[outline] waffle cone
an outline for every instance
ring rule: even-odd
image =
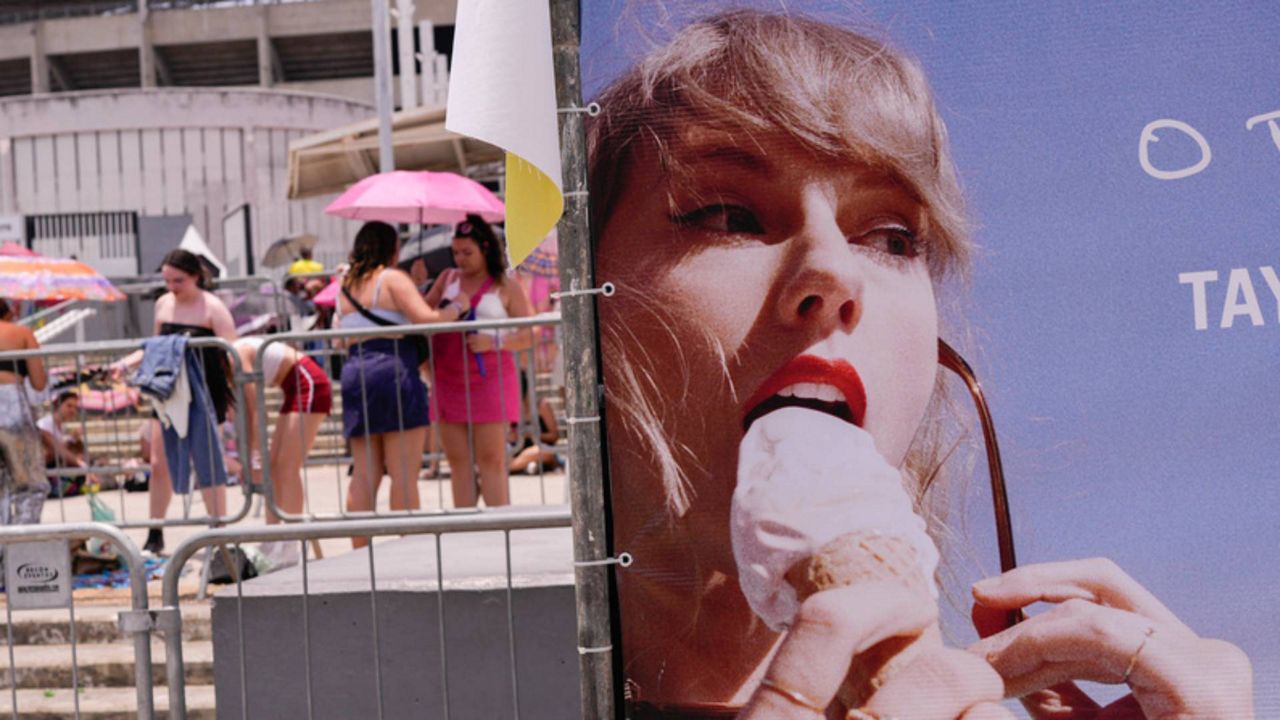
[[[821,548],[818,553],[792,566],[784,576],[796,591],[800,603],[820,591],[866,582],[881,581],[893,582],[932,601],[931,578],[922,577],[917,562],[917,550],[901,537],[872,532],[856,532],[839,537]],[[940,632],[935,624],[921,636],[890,638],[858,655],[852,665],[836,698],[847,708],[857,708],[863,706],[892,672],[908,663],[925,644],[941,643]]]

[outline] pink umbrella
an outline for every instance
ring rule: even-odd
[[[17,257],[41,257],[38,253],[11,241],[7,241],[0,245],[0,256]]]
[[[323,307],[333,307],[336,303],[338,295],[340,291],[341,282],[340,278],[335,278],[311,300],[315,305]]]
[[[467,214],[477,214],[489,222],[501,221],[505,216],[505,206],[494,194],[478,182],[453,173],[422,171],[393,171],[367,177],[354,184],[325,209],[326,213],[358,220],[379,220],[390,223],[455,224],[464,220]]]

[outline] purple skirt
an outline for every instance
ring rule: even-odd
[[[343,405],[343,434],[346,439],[423,427],[429,424],[427,390],[419,375],[417,352],[412,343],[380,338],[366,341],[351,347],[341,373],[341,390]]]

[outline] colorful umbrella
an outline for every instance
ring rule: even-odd
[[[518,266],[518,270],[540,277],[559,278],[558,261],[558,243],[554,231],[550,236],[534,249],[524,261]]]
[[[75,260],[38,257],[0,257],[0,296],[12,300],[70,300],[118,301],[126,298],[108,280],[88,265]]]
[[[454,173],[422,171],[394,171],[366,177],[349,188],[325,209],[326,213],[357,220],[379,220],[390,223],[455,224],[464,220],[467,214],[477,214],[489,222],[500,222],[505,216],[505,206],[494,194],[478,182]]]
[[[40,257],[39,254],[25,247],[11,241],[7,241],[0,245],[0,257]]]

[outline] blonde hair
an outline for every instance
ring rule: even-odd
[[[924,218],[918,233],[926,240],[928,269],[936,285],[947,274],[967,268],[970,248],[963,196],[949,153],[946,128],[938,114],[923,71],[909,58],[872,37],[805,17],[736,9],[688,25],[667,45],[651,53],[613,83],[597,98],[603,113],[587,122],[591,215],[596,233],[606,225],[638,158],[655,156],[668,173],[680,173],[680,159],[672,149],[681,130],[695,125],[748,138],[765,133],[781,134],[793,145],[835,164],[864,166],[893,178],[922,205]],[[659,466],[669,512],[678,517],[688,509],[692,493],[685,468],[699,462],[677,444],[665,407],[658,405],[671,379],[656,378],[646,370],[645,349],[628,336],[628,327],[604,327],[605,382],[611,406],[621,415],[626,431],[640,439]],[[936,427],[921,427],[905,469],[919,480],[922,492],[936,477],[941,434]],[[929,418],[945,403],[944,393],[934,392]],[[627,288],[619,285],[620,300],[626,301]],[[723,348],[712,347],[723,358]]]

